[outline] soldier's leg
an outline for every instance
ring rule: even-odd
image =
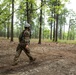
[[[16,49],[16,53],[14,59],[14,65],[18,63],[18,59],[22,51],[20,44],[19,43]]]
[[[24,51],[29,58],[30,62],[35,61],[36,58],[33,58],[31,54],[30,55],[30,51],[29,47],[26,47],[24,50]]]

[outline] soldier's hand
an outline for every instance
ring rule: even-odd
[[[28,48],[28,45],[26,45],[26,48]]]

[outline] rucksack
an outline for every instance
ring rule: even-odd
[[[23,29],[23,32],[20,33],[19,38],[19,42],[25,42],[24,31]]]

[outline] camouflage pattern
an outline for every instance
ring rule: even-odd
[[[30,41],[30,33],[27,29],[26,31],[25,29],[24,34],[25,43],[29,45]]]
[[[19,38],[19,42],[20,42],[17,47],[16,52],[14,59],[14,64],[17,64],[18,63],[18,59],[22,51],[23,50],[28,57],[30,61],[33,61],[35,59],[31,56],[30,52],[30,49],[25,47],[27,46],[25,45],[29,45],[30,41],[30,32],[28,30],[24,30],[20,35]]]
[[[25,44],[23,43],[19,43],[21,44],[18,44],[16,51],[16,53],[14,59],[14,64],[18,63],[18,59],[22,51],[23,50],[27,56],[28,56],[30,61],[34,60],[33,59],[33,58],[30,53],[30,49],[29,48],[25,48]]]

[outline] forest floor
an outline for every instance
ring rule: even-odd
[[[22,52],[19,58],[19,62],[18,65],[14,66],[12,66],[13,59],[15,55],[16,51],[16,47],[18,43],[18,41],[14,42],[9,42],[11,41],[2,38],[1,40],[0,38],[0,75],[76,75],[76,44],[72,44],[58,43],[54,43],[44,42],[40,45],[36,43],[38,42],[35,42],[31,41],[30,47],[32,56],[35,57],[36,57],[36,61],[32,64],[29,64],[29,62],[28,57],[24,54],[26,53]]]

